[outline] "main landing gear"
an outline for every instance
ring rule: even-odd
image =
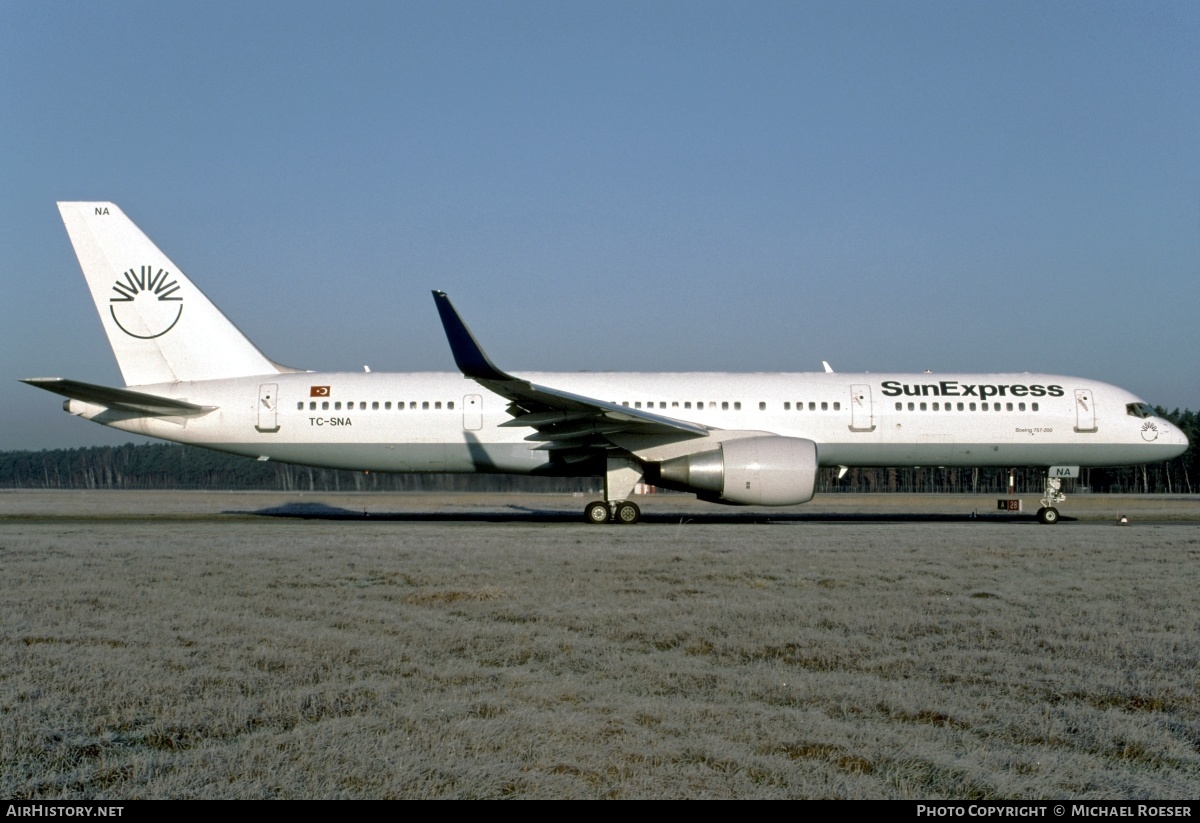
[[[1066,500],[1066,496],[1061,491],[1062,482],[1060,478],[1047,477],[1044,497],[1039,501],[1042,505],[1036,515],[1039,522],[1043,524],[1052,525],[1059,522],[1060,515],[1056,505]]]
[[[590,503],[585,509],[585,518],[589,523],[600,524],[612,522],[623,524],[633,524],[638,522],[641,515],[640,509],[634,502],[626,500],[609,503],[598,501]]]
[[[595,524],[603,524],[611,522],[630,525],[639,522],[641,514],[640,508],[627,498],[632,494],[637,483],[642,480],[642,471],[640,466],[632,460],[624,457],[609,457],[605,478],[605,500],[592,502],[587,505],[584,512],[587,522]]]

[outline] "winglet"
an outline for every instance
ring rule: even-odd
[[[453,355],[457,365],[466,377],[478,380],[507,381],[515,379],[497,368],[490,360],[463,321],[444,292],[435,289],[432,293]]]

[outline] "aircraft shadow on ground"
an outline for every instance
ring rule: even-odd
[[[548,510],[512,505],[505,508],[480,511],[445,511],[385,512],[351,509],[318,503],[297,502],[255,510],[227,511],[222,513],[288,519],[304,519],[334,521],[383,522],[420,522],[561,523],[586,525],[581,512]],[[749,524],[821,522],[870,523],[947,523],[968,522],[991,523],[1036,523],[1036,518],[1031,515],[976,513],[961,514],[895,513],[808,513],[745,511],[731,509],[703,513],[687,512],[642,512],[641,523],[675,525],[679,523],[745,525]],[[1076,519],[1063,516],[1060,520],[1069,521]]]

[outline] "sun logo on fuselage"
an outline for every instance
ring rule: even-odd
[[[1157,439],[1159,432],[1158,428],[1152,421],[1148,421],[1141,427],[1141,437],[1147,442],[1152,442]]]
[[[123,332],[132,337],[140,339],[152,339],[164,335],[174,327],[182,315],[183,306],[179,283],[165,269],[149,266],[128,269],[112,286],[117,296],[110,298],[110,312],[114,321]]]

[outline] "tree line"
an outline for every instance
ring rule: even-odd
[[[331,492],[386,491],[599,492],[603,483],[597,478],[544,478],[513,475],[461,474],[400,474],[333,470],[264,461],[182,445],[160,443],[130,445],[0,452],[0,488],[149,490],[162,489],[309,491]],[[818,482],[818,492],[913,492],[1003,494],[1009,489],[1009,468],[895,468],[854,468],[838,479],[836,469],[822,469]],[[1196,445],[1200,435],[1200,415],[1189,410],[1169,412],[1159,408],[1155,411],[1181,428],[1191,441],[1187,452],[1170,462],[1102,469],[1081,469],[1081,477],[1066,487],[1067,492],[1089,490],[1099,493],[1197,493],[1200,489],[1200,459]],[[1017,493],[1042,492],[1045,475],[1044,469],[1015,468],[1011,471]]]

